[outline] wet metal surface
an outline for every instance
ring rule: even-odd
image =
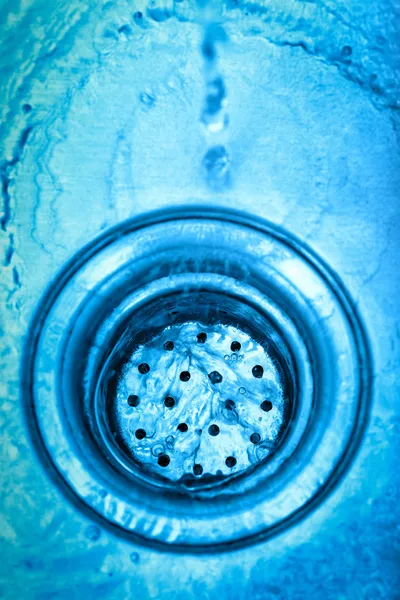
[[[400,423],[399,396],[400,335],[398,325],[399,257],[399,8],[396,0],[359,0],[220,2],[217,17],[225,35],[208,52],[204,46],[207,30],[199,11],[200,2],[182,1],[92,2],[84,0],[0,2],[1,75],[0,80],[1,272],[0,351],[1,441],[1,596],[6,599],[127,598],[270,600],[330,599],[397,600],[400,587],[399,492]],[[305,242],[340,276],[364,322],[373,356],[374,395],[364,439],[346,477],[306,520],[265,542],[222,555],[173,554],[116,534],[54,479],[50,460],[39,462],[21,409],[30,392],[19,383],[26,374],[26,363],[20,367],[29,324],[46,286],[73,255],[107,228],[156,208],[176,206],[182,212],[192,205],[238,208],[283,227]],[[107,481],[95,491],[88,485],[87,498],[101,498],[102,507],[118,515],[119,506],[106,496]],[[55,360],[49,360],[41,396],[48,400]],[[57,342],[58,328],[51,330],[49,353]],[[59,320],[71,316],[72,295]],[[168,514],[168,502],[160,495],[161,513]],[[54,431],[52,404],[44,402]],[[80,282],[81,290],[89,288],[95,277]]]
[[[147,470],[154,471],[174,482],[203,468],[200,477],[226,477],[243,471],[267,457],[277,444],[284,421],[285,404],[291,401],[284,397],[283,386],[278,370],[264,349],[246,334],[226,325],[203,327],[195,322],[170,327],[154,340],[136,350],[123,369],[114,403],[116,427],[133,457]],[[127,401],[132,392],[138,396],[139,405],[132,408]],[[264,369],[263,376],[258,378],[251,373],[255,365]],[[141,374],[138,368],[142,363],[150,364],[150,372]],[[159,464],[160,453],[170,459],[167,465]],[[237,343],[241,349],[232,353],[231,345]],[[173,342],[173,350],[167,350],[164,345]],[[145,437],[138,437],[137,431],[145,432]]]

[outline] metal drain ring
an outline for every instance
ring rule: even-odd
[[[40,451],[45,450],[53,466],[77,497],[108,522],[148,543],[167,545],[170,549],[219,550],[256,542],[281,530],[312,510],[345,472],[361,439],[371,387],[371,361],[366,337],[356,311],[340,281],[320,259],[289,234],[271,224],[240,213],[221,210],[183,209],[164,211],[120,224],[83,249],[63,270],[45,294],[29,333],[23,368],[28,422]],[[94,399],[103,367],[127,327],[127,318],[150,299],[165,296],[165,282],[178,288],[186,276],[191,280],[183,284],[186,294],[205,289],[242,299],[243,306],[253,306],[273,324],[272,330],[288,347],[292,362],[291,379],[296,390],[291,418],[281,442],[273,454],[250,471],[206,489],[180,489],[148,480],[121,462],[102,434],[103,413]]]

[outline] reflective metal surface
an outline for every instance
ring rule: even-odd
[[[399,294],[399,232],[398,7],[395,0],[302,2],[200,2],[196,1],[108,2],[0,2],[1,54],[1,315],[1,596],[8,599],[133,598],[328,599],[397,599],[400,586],[399,474],[400,439],[398,298]],[[238,355],[229,346],[238,339],[241,345]],[[252,374],[255,366],[263,366],[263,377]]]
[[[256,542],[292,524],[325,496],[347,468],[360,441],[369,407],[372,367],[366,337],[354,306],[336,276],[306,247],[280,229],[251,215],[198,208],[194,210],[165,212],[126,222],[81,251],[64,269],[45,294],[34,320],[24,359],[27,420],[34,438],[39,435],[38,453],[48,452],[55,468],[80,499],[109,522],[145,540],[173,547],[212,551]],[[221,364],[226,336],[238,337],[249,355],[232,368]],[[190,419],[194,433],[192,444],[174,454],[175,428]],[[226,399],[238,406],[242,431],[222,422]],[[204,354],[204,347],[223,343],[214,366]],[[182,417],[171,427],[171,408],[182,403]],[[131,419],[131,405],[141,402],[143,419]],[[247,428],[263,440],[255,452]],[[206,464],[196,460],[204,428],[209,436],[199,451]],[[221,447],[210,441],[220,433]],[[281,431],[284,411],[286,423],[284,440]],[[175,364],[174,357],[180,349],[181,357]],[[127,382],[136,394],[128,393]],[[139,380],[147,382],[139,389]],[[239,244],[240,252],[231,251]]]

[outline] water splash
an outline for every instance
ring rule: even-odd
[[[214,23],[210,23],[205,26],[205,31],[201,49],[204,60],[204,71],[206,87],[206,91],[201,118],[210,146],[203,159],[203,165],[207,183],[214,191],[219,191],[228,186],[231,180],[230,173],[230,159],[229,154],[224,144],[224,134],[228,127],[229,123],[227,92],[223,76],[219,69],[217,49],[217,44],[228,42],[228,37],[222,26]]]

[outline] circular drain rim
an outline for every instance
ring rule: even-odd
[[[114,227],[86,246],[69,261],[49,287],[38,307],[29,332],[22,365],[22,389],[24,393],[24,405],[29,431],[35,446],[47,471],[51,468],[56,480],[71,498],[71,493],[81,507],[82,503],[99,517],[105,519],[104,524],[119,532],[134,536],[137,541],[177,551],[209,552],[227,550],[261,541],[285,529],[311,512],[339,481],[351,463],[361,440],[368,416],[368,410],[372,392],[372,359],[367,337],[356,308],[338,276],[306,245],[281,228],[257,217],[236,211],[203,207],[182,207],[177,209],[167,209],[132,219]],[[214,220],[246,228],[271,238],[297,255],[325,282],[342,309],[353,338],[358,368],[358,394],[354,400],[357,409],[343,453],[326,479],[315,493],[295,510],[279,519],[276,523],[243,536],[221,541],[210,539],[199,543],[187,542],[180,536],[169,535],[165,540],[162,536],[148,535],[142,531],[124,529],[124,523],[112,521],[106,514],[93,505],[93,489],[72,490],[61,473],[63,469],[54,459],[40,429],[40,416],[35,413],[35,389],[34,382],[36,354],[45,322],[60,294],[72,277],[100,251],[123,237],[150,226],[177,221],[197,220]],[[105,498],[106,493],[98,487],[96,493]],[[72,462],[67,468],[75,468]]]
[[[288,455],[298,444],[307,425],[307,419],[311,410],[311,398],[306,398],[302,393],[302,408],[298,407],[297,411],[298,415],[296,422],[292,427],[290,443],[286,443],[285,448],[285,452],[274,461],[269,461],[269,470],[270,474],[274,473],[285,458],[285,453]],[[148,285],[145,292],[139,291],[139,299],[135,298],[135,293],[132,298],[128,298],[126,302],[130,306],[133,313],[137,314],[137,306],[140,311],[140,302],[144,296],[152,298],[160,296],[163,298],[172,292],[171,282],[160,279]],[[204,280],[208,279],[208,285],[210,288],[211,282],[214,287],[212,291],[217,292],[225,298],[229,298],[235,281],[228,277],[216,276],[212,277],[208,274],[204,278],[201,273],[196,273],[196,287],[202,288]],[[112,347],[112,343],[109,342],[107,336],[109,330],[124,330],[119,323],[120,319],[120,314],[124,315],[126,306],[124,301],[120,308],[120,312],[117,309],[112,316],[113,322],[111,328],[107,322],[104,337],[101,330],[96,342],[99,347],[108,346]],[[291,350],[295,348],[299,358],[306,359],[307,356],[300,340],[296,339],[296,331],[286,329],[284,330],[291,342]],[[256,305],[264,300],[267,305],[263,307],[266,314],[270,315],[278,312],[269,299],[264,299],[260,293],[258,294],[253,290],[252,302]],[[180,274],[174,276],[174,285],[173,289],[175,293],[182,292],[189,283],[190,278],[185,274]],[[95,419],[102,433],[99,437],[104,439],[107,437],[105,424],[102,420],[101,416],[105,411],[101,409],[95,404],[94,409]],[[241,296],[234,297],[236,301],[242,301],[251,297],[251,287],[244,286],[241,292]],[[113,456],[117,464],[123,465],[129,470],[123,456],[118,457],[113,450],[109,447],[109,457]],[[287,431],[287,426],[282,431],[276,446],[271,452],[270,457],[282,446],[282,440],[286,437]],[[245,477],[248,470],[230,476],[230,480],[234,477],[241,478]],[[304,368],[304,377],[305,381],[310,381],[310,375]],[[214,485],[222,486],[225,480],[221,480]],[[287,390],[289,396],[293,395],[293,390]],[[202,489],[197,486],[195,491],[200,492]],[[139,479],[143,477],[140,473],[136,473]],[[290,364],[289,368],[292,370],[294,365]],[[209,489],[209,485],[205,484],[205,489]],[[257,466],[253,465],[250,469],[250,471]],[[86,375],[94,379],[90,373]],[[279,323],[283,330],[284,324]],[[102,379],[102,372],[98,378]],[[191,293],[196,290],[191,289]],[[76,345],[80,345],[79,340]],[[294,376],[293,371],[290,376]],[[293,361],[293,357],[289,357]],[[263,462],[261,458],[259,462]],[[155,480],[152,484],[156,484]],[[291,405],[289,409],[291,412]]]

